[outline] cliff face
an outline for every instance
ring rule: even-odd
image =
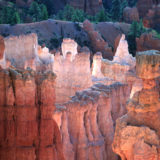
[[[159,151],[160,143],[160,126],[159,128],[160,120],[159,115],[160,113],[159,88],[157,80],[160,76],[160,70],[159,66],[160,62],[160,54],[156,51],[147,51],[145,52],[139,52],[136,57],[137,59],[136,68],[137,74],[143,81],[143,87],[141,91],[135,93],[132,99],[129,100],[127,107],[128,113],[122,117],[117,120],[115,133],[113,145],[113,151],[119,155],[123,159],[131,160],[144,159],[148,160],[151,159],[155,160],[160,159],[160,149]]]
[[[129,96],[130,90],[127,85],[123,85],[119,83],[115,83],[115,84],[108,86],[100,84],[97,84],[88,89],[78,92],[73,96],[71,100],[64,104],[57,106],[56,110],[53,115],[53,117],[56,121],[59,127],[62,134],[64,152],[66,160],[87,160],[85,159],[92,160],[104,160],[108,159],[110,160],[114,160],[118,159],[116,155],[112,152],[111,146],[112,140],[113,142],[114,128],[115,120],[120,116],[126,113],[125,105],[127,100]]]
[[[55,91],[54,87],[55,81],[55,74],[51,73],[36,74],[34,71],[30,70],[21,71],[19,70],[10,69],[8,70],[0,70],[0,132],[0,159],[3,160],[53,160],[64,160],[63,153],[61,142],[61,138],[59,130],[56,123],[52,118],[52,113],[56,107],[54,106],[55,100]]]

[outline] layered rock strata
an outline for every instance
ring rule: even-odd
[[[114,152],[120,156],[122,160],[138,160],[142,159],[149,160],[151,159],[156,160],[160,160],[160,126],[159,128],[160,120],[160,101],[159,88],[156,81],[160,76],[160,54],[156,51],[148,51],[142,52],[137,53],[136,60],[137,58],[136,66],[136,70],[137,74],[143,81],[143,89],[140,91],[135,93],[132,99],[129,100],[127,107],[128,113],[116,121],[116,127],[113,145],[112,147]]]
[[[63,151],[61,143],[61,136],[58,127],[56,123],[52,117],[52,113],[56,107],[54,106],[55,100],[55,75],[49,72],[47,73],[36,73],[32,70],[27,70],[23,71],[19,70],[15,70],[11,68],[7,70],[0,70],[0,160],[60,160],[64,160]]]
[[[94,85],[90,88],[76,93],[71,99],[71,100],[64,104],[58,105],[55,112],[54,111],[53,117],[56,121],[59,127],[62,134],[63,147],[66,160],[104,160],[108,159],[111,160],[115,160],[119,158],[112,152],[111,145],[113,140],[115,120],[126,113],[125,105],[131,89],[127,85],[123,85],[119,83],[115,83],[115,84],[108,86],[102,84],[98,84]]]

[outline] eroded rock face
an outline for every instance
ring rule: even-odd
[[[64,160],[63,151],[61,143],[61,138],[59,130],[56,123],[52,117],[52,113],[56,107],[54,106],[55,100],[55,75],[52,73],[38,73],[38,74],[31,70],[20,71],[12,69],[7,70],[0,70],[0,132],[0,159],[7,160],[54,160]]]
[[[143,51],[152,50],[152,49],[159,50],[160,52],[160,41],[157,37],[156,39],[152,34],[143,34],[139,37],[141,38],[136,38],[137,50],[138,51]]]
[[[7,67],[6,64],[6,63],[5,52],[4,54],[5,48],[4,39],[1,35],[0,38],[0,67],[4,69]]]
[[[112,147],[114,152],[118,154],[122,159],[133,160],[144,159],[148,160],[151,159],[155,160],[160,159],[160,149],[159,151],[160,143],[160,126],[159,128],[160,120],[160,103],[159,96],[160,98],[158,87],[156,81],[156,79],[160,77],[160,54],[158,54],[158,51],[148,51],[146,52],[139,52],[136,57],[137,59],[136,68],[137,74],[143,81],[143,87],[141,91],[135,93],[132,99],[129,100],[127,107],[128,113],[122,117],[117,120],[116,124],[116,128],[113,145]]]
[[[132,23],[134,21],[139,21],[139,15],[138,11],[136,7],[130,8],[131,7],[126,7],[123,11],[123,18],[126,23]]]
[[[129,97],[130,89],[127,85],[123,85],[119,83],[115,83],[115,84],[108,86],[101,84],[97,84],[88,89],[78,92],[73,96],[71,100],[64,104],[57,106],[57,108],[53,115],[53,117],[56,121],[59,127],[62,134],[64,152],[66,160],[97,160],[104,160],[108,159],[111,160],[115,160],[119,158],[113,153],[111,148],[111,144],[113,140],[115,120],[120,116],[126,113],[125,104],[128,97]]]
[[[72,61],[74,59],[76,54],[77,54],[77,49],[78,45],[74,40],[67,38],[69,39],[63,39],[62,45],[61,45],[63,57],[66,58],[66,54],[69,52],[71,52],[72,57],[71,58]]]
[[[87,20],[86,19],[83,23],[83,27],[86,32],[87,32],[90,39],[92,48],[93,48],[93,52],[101,52],[104,59],[105,58],[110,59],[110,61],[113,57],[113,54],[112,49],[113,48],[109,47],[108,43],[103,39],[98,31],[95,31],[94,26]]]
[[[75,55],[75,51],[73,54],[72,50],[68,50],[68,47],[67,49],[67,53],[65,57],[65,58],[58,53],[55,55],[54,60],[53,68],[54,74],[55,72],[57,76],[56,81],[56,103],[62,103],[67,102],[70,98],[71,95],[72,97],[75,93],[77,91],[85,89],[91,86],[92,86],[91,72],[90,65],[90,53],[88,49],[84,48],[82,48],[81,52]],[[64,49],[63,53],[66,53]],[[74,55],[76,57],[73,59]]]
[[[35,66],[32,68],[32,63],[30,66],[29,62],[30,60],[37,61],[38,59],[38,48],[37,35],[35,34],[31,34],[27,35],[13,36],[5,38],[5,51],[6,59],[10,61],[12,65],[16,67],[17,68],[24,69],[25,65],[25,62],[28,61],[28,64],[27,64],[30,68],[35,69],[33,68],[37,66]]]
[[[122,82],[123,83],[127,83],[128,80],[127,79],[129,75],[128,75],[130,71],[132,71],[134,75],[135,67],[135,60],[132,56],[128,51],[128,44],[126,40],[125,39],[125,35],[122,35],[114,57],[113,56],[113,61],[105,60],[103,58],[102,63],[102,67],[101,69],[104,76],[109,78],[114,81]]]

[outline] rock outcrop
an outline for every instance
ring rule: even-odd
[[[130,8],[131,7],[126,7],[123,11],[123,18],[124,22],[128,23],[132,23],[134,21],[139,21],[139,15],[138,11],[136,7]]]
[[[143,34],[139,37],[141,38],[136,38],[137,50],[137,51],[141,51],[154,50],[152,49],[159,50],[160,52],[160,39],[156,38],[154,35],[150,34]]]
[[[123,85],[119,83],[115,83],[115,84],[108,86],[101,84],[97,84],[88,89],[76,93],[71,99],[71,100],[64,104],[58,105],[55,112],[54,111],[53,117],[56,121],[59,127],[62,134],[64,152],[66,160],[105,160],[107,159],[112,160],[116,160],[119,158],[112,152],[111,145],[113,140],[115,120],[120,116],[125,114],[126,110],[125,105],[131,89],[128,85]]]
[[[4,39],[1,35],[0,37],[0,67],[4,69],[7,67],[6,64],[6,60],[4,51],[5,49]]]
[[[11,68],[7,70],[0,70],[0,134],[0,159],[3,160],[53,160],[64,160],[63,151],[61,141],[61,136],[58,127],[56,123],[52,117],[52,113],[55,108],[55,76],[52,72],[42,73],[36,73],[31,70],[19,71],[21,70],[15,70]]]
[[[141,52],[137,53],[136,60],[137,58],[136,66],[136,70],[138,78],[139,76],[143,81],[143,89],[140,91],[135,93],[132,99],[129,100],[127,107],[128,113],[120,118],[116,122],[116,127],[113,145],[112,147],[114,152],[120,156],[122,160],[136,160],[143,159],[149,160],[151,159],[156,160],[160,160],[160,126],[159,128],[160,120],[160,102],[159,97],[160,97],[158,87],[156,82],[160,75],[160,54],[156,51],[151,51]]]
[[[68,44],[67,48],[64,48],[65,42],[63,42],[62,45],[63,57],[58,51],[56,54],[54,58],[53,70],[56,75],[57,75],[56,82],[56,103],[62,103],[66,102],[71,98],[69,97],[75,95],[75,92],[78,91],[85,89],[91,86],[92,86],[92,82],[90,64],[90,51],[86,48],[85,47],[81,49],[80,53],[76,54],[77,52],[77,50],[75,50],[77,45],[76,42]],[[72,42],[74,41],[69,40]],[[72,46],[75,45],[75,47]]]
[[[33,61],[38,61],[38,44],[37,35],[35,34],[29,34],[27,35],[13,36],[5,38],[4,40],[5,44],[5,55],[7,60],[11,62],[11,65],[15,66],[16,68],[23,69],[25,68],[25,64],[27,60],[28,62],[28,66],[33,69],[36,68],[36,62]],[[30,61],[35,63],[32,64],[29,64]]]
[[[93,50],[94,54],[96,52],[101,52],[103,57],[104,58],[112,60],[110,59],[112,59],[114,54],[113,55],[112,49],[113,48],[109,47],[108,43],[102,38],[99,32],[95,30],[93,24],[92,24],[87,20],[86,19],[83,23],[83,27],[86,32],[87,32],[91,42],[91,46]]]
[[[102,63],[102,67],[101,69],[104,76],[109,78],[114,81],[122,82],[123,83],[127,83],[127,80],[129,72],[131,71],[131,73],[134,72],[135,63],[135,59],[133,58],[131,54],[129,54],[128,49],[128,44],[126,40],[125,39],[125,35],[122,35],[114,57],[113,56],[113,61],[105,60],[103,58]]]

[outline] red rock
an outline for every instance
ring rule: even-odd
[[[126,23],[132,23],[134,21],[139,21],[139,14],[137,9],[135,6],[134,8],[126,7],[123,11],[123,18]]]
[[[136,38],[137,50],[137,51],[141,51],[154,50],[152,49],[156,50],[160,50],[160,41],[157,37],[156,39],[155,36],[151,34],[143,34],[139,37],[141,38]]]
[[[0,60],[3,59],[5,47],[4,40],[2,36],[0,36]]]
[[[87,32],[90,39],[92,48],[93,48],[93,52],[101,52],[103,57],[103,58],[112,59],[113,57],[113,55],[112,48],[108,46],[108,44],[101,36],[99,32],[95,30],[92,24],[87,20],[86,19],[83,23],[83,27],[86,32]]]
[[[140,91],[135,93],[133,97],[129,101],[127,107],[128,113],[116,121],[116,127],[114,139],[112,147],[114,152],[116,153],[123,159],[131,160],[132,159],[147,159],[145,160],[154,159],[159,159],[160,135],[160,129],[159,125],[160,121],[159,115],[160,111],[160,107],[159,92],[156,80],[160,75],[159,69],[160,59],[160,54],[157,54],[157,51],[148,51],[146,52],[139,52],[136,56],[137,60],[136,65],[136,71],[138,76],[143,79],[143,89]]]
[[[16,70],[12,68],[8,70],[0,70],[0,86],[2,90],[0,93],[2,95],[0,98],[0,149],[0,160],[34,160],[47,159],[64,160],[62,144],[61,143],[61,136],[58,128],[56,123],[52,118],[52,114],[54,110],[55,96],[55,82],[55,75],[52,73],[37,73],[31,70]],[[43,146],[43,153],[42,157],[39,157],[39,152]],[[11,98],[5,98],[10,95],[14,97]],[[52,150],[52,152],[48,152],[48,148]],[[13,101],[15,98],[15,103]],[[52,106],[49,105],[52,103]]]
[[[71,100],[61,106],[57,106],[56,112],[54,112],[53,117],[59,125],[60,130],[62,134],[64,153],[66,159],[75,160],[74,156],[77,155],[76,159],[86,159],[86,157],[92,159],[106,159],[115,160],[119,158],[114,155],[111,148],[111,144],[113,139],[114,127],[115,120],[121,115],[123,115],[126,111],[125,106],[126,100],[129,95],[130,89],[127,85],[114,84],[109,86],[107,86],[100,84],[95,84],[91,88],[78,92],[73,96]],[[118,100],[121,99],[121,101]]]

